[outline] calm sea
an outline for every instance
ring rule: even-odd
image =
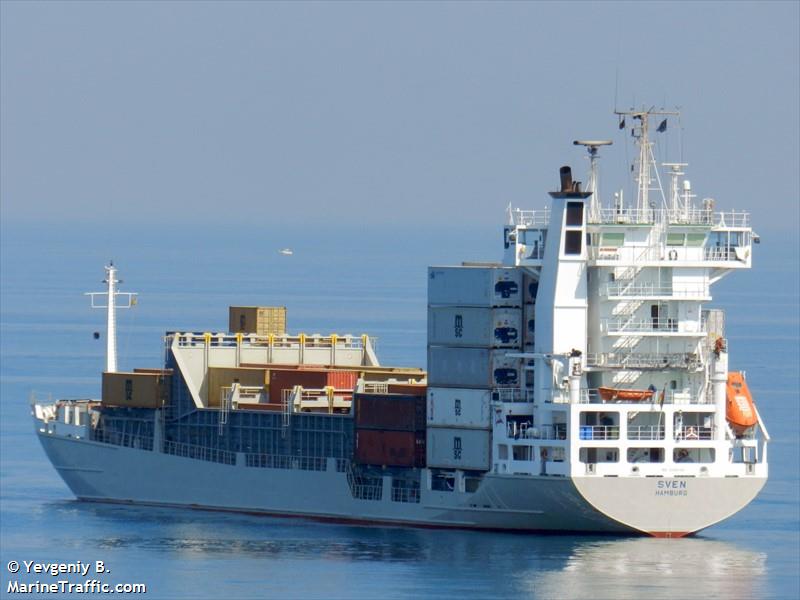
[[[380,229],[271,230],[253,226],[241,230],[145,225],[107,234],[100,228],[6,228],[2,237],[0,416],[0,595],[8,598],[8,561],[104,562],[111,570],[104,583],[146,583],[149,598],[491,598],[800,598],[799,379],[798,253],[796,243],[767,235],[757,251],[754,271],[730,275],[715,287],[716,305],[726,309],[732,368],[744,369],[771,435],[769,484],[743,512],[691,539],[671,540],[585,536],[548,536],[327,525],[303,521],[202,512],[78,503],[47,460],[34,435],[27,402],[31,392],[58,397],[99,397],[99,373],[104,365],[104,342],[93,340],[92,332],[104,330],[104,312],[90,310],[83,291],[102,291],[103,264],[112,257],[120,269],[123,290],[140,292],[139,306],[120,315],[120,368],[159,366],[163,352],[160,336],[166,329],[225,331],[229,304],[286,305],[290,330],[311,333],[369,333],[379,337],[378,350],[383,363],[425,366],[426,265],[499,258],[501,235],[493,226],[481,231]],[[83,581],[83,577],[24,575],[18,581]],[[296,251],[290,258],[276,252],[287,245]]]

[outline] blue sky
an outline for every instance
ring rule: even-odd
[[[682,106],[683,135],[673,123],[658,143],[676,161],[680,145],[697,196],[715,198],[718,207],[752,210],[756,229],[786,233],[798,227],[800,2],[630,3],[381,3],[5,2],[0,3],[0,197],[3,228],[29,223],[215,224],[254,227],[415,225],[497,227],[509,202],[528,209],[543,204],[562,164],[571,164],[580,176],[586,169],[585,157],[570,143],[577,138],[610,138],[615,142],[602,163],[606,193],[625,185],[633,148],[616,127],[613,106]]]

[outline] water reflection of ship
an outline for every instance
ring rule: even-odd
[[[639,600],[645,596],[679,598],[697,597],[722,598],[764,598],[766,567],[766,555],[720,541],[688,538],[681,540],[635,539],[617,540],[600,540],[577,544],[563,569],[544,572],[533,572],[526,579],[529,591],[546,598],[557,597],[602,599],[607,598]]]
[[[526,536],[503,533],[327,525],[307,521],[199,511],[177,511],[164,508],[61,502],[50,505],[49,514],[58,514],[60,522],[79,521],[86,532],[84,541],[103,552],[123,549],[153,551],[197,561],[197,566],[226,557],[229,576],[242,584],[264,582],[265,572],[253,571],[251,561],[268,558],[270,585],[280,586],[295,580],[296,571],[285,566],[299,560],[312,569],[333,569],[354,576],[366,560],[385,578],[394,578],[378,565],[404,562],[405,591],[412,580],[414,591],[425,597],[451,591],[451,582],[459,578],[470,580],[471,597],[508,596],[545,598],[638,599],[649,597],[757,598],[766,596],[766,555],[727,542],[698,538],[666,540],[648,538],[622,539],[552,535]],[[329,597],[331,590],[318,581],[303,588],[310,597]],[[213,587],[217,584],[210,571],[204,582]],[[188,570],[196,584],[197,569]],[[169,585],[188,584],[188,580],[177,580]],[[425,573],[426,577],[407,577],[416,572]]]

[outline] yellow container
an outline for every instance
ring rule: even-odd
[[[230,306],[229,311],[229,331],[233,333],[254,333],[258,335],[281,334],[286,333],[286,307],[240,306]]]
[[[238,383],[243,386],[252,387],[259,387],[263,389],[268,385],[268,369],[255,368],[215,367],[209,367],[208,372],[208,395],[207,399],[209,407],[216,407],[220,406],[221,395],[224,389],[228,388],[234,383]]]
[[[102,405],[107,406],[142,408],[161,408],[169,397],[171,375],[160,372],[116,372],[112,373],[104,372],[102,376]]]

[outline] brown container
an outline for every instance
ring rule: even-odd
[[[302,367],[304,368],[283,368],[279,369],[271,368],[269,372],[269,398],[271,403],[281,403],[283,390],[291,389],[298,384],[307,389],[322,389],[329,385],[338,390],[352,391],[355,387],[358,379],[358,372],[350,370],[335,369],[313,369]]]
[[[409,384],[389,383],[387,389],[390,394],[399,394],[413,396],[426,396],[427,390],[427,385]]]
[[[286,332],[286,307],[240,306],[230,306],[229,311],[229,330],[233,333],[254,333],[258,335],[281,334]]]
[[[162,407],[169,398],[171,376],[160,373],[114,372],[115,373],[104,372],[102,376],[102,405],[109,406],[156,409]]]
[[[208,372],[207,399],[209,407],[216,407],[220,406],[220,402],[222,390],[229,387],[234,383],[238,383],[243,386],[263,388],[268,381],[268,371],[263,369],[224,367],[209,367]]]
[[[273,370],[269,371],[269,402],[280,404],[282,401],[283,390],[292,389],[298,385],[308,389],[323,389],[327,384],[327,372],[322,370]]]
[[[368,429],[402,431],[424,431],[426,426],[426,397],[394,394],[355,394],[355,424],[357,428]]]
[[[355,450],[354,454],[355,462],[362,464],[387,466],[424,468],[425,464],[425,432],[397,431],[390,431],[363,429],[356,429],[355,434]]]

